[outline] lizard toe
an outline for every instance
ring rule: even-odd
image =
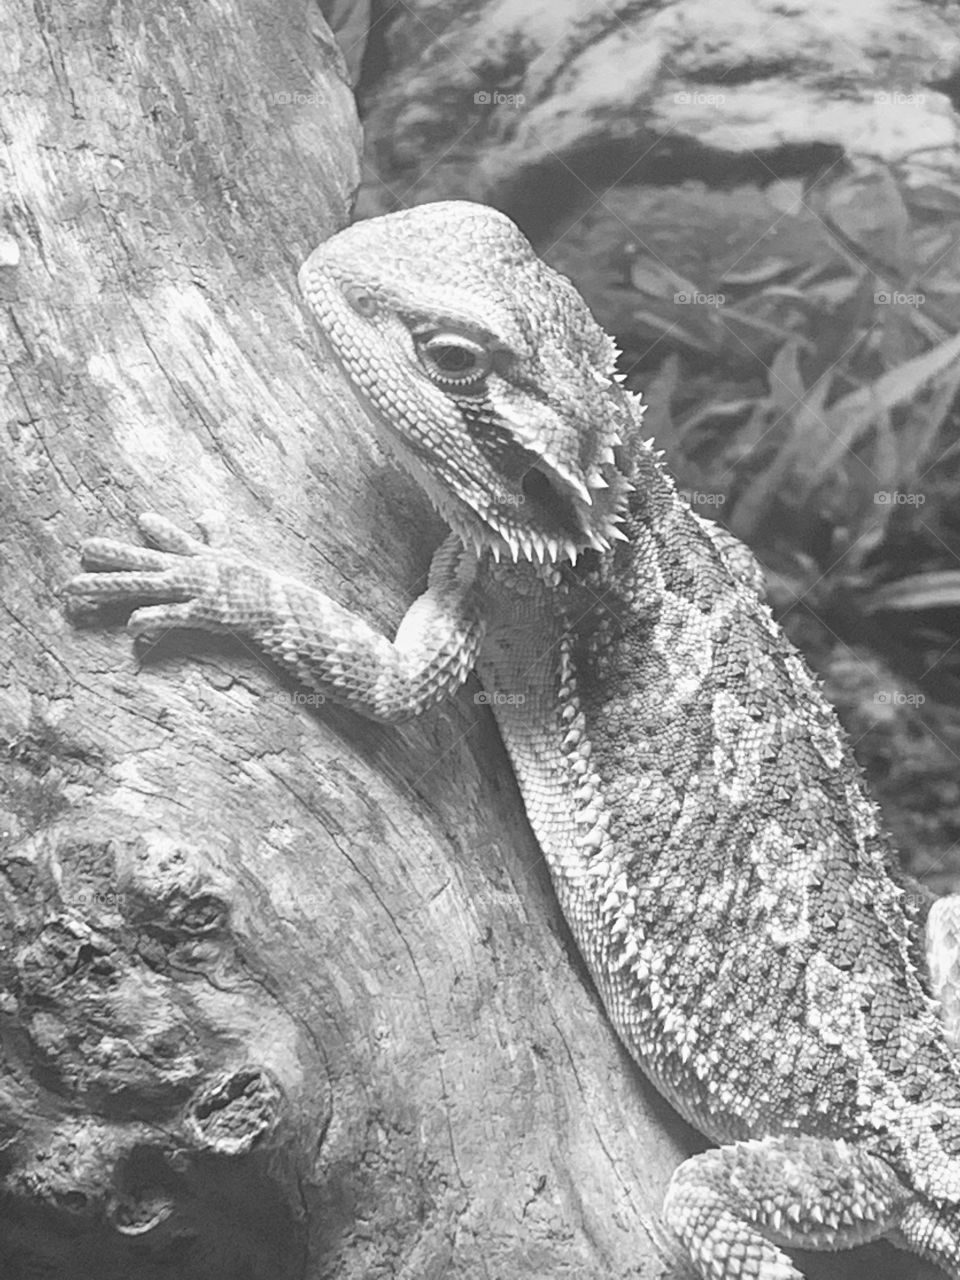
[[[185,628],[203,628],[205,620],[198,611],[195,601],[183,601],[141,607],[132,613],[127,623],[127,630],[137,640],[155,642],[162,634],[174,629]]]
[[[144,598],[171,601],[185,600],[193,592],[184,585],[177,582],[175,574],[161,566],[156,566],[160,571],[151,571],[149,566],[143,571],[105,572],[83,573],[75,576],[64,584],[64,590],[68,595],[88,599],[99,604],[131,601]]]
[[[207,543],[186,532],[166,517],[152,512],[142,513],[138,520],[138,527],[146,539],[155,547],[166,553],[184,556],[200,555],[209,550]]]
[[[110,570],[146,570],[159,571],[168,567],[169,560],[165,553],[147,547],[105,538],[94,538],[86,541],[82,547],[82,561],[85,567],[99,571]],[[77,575],[82,579],[92,575]]]

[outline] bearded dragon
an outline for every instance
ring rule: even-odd
[[[664,1214],[703,1280],[803,1280],[785,1249],[840,1249],[883,1236],[960,1278],[960,1072],[923,951],[928,901],[898,869],[833,710],[762,600],[758,564],[732,537],[690,511],[641,429],[641,404],[615,374],[616,350],[570,282],[543,264],[509,218],[479,203],[440,202],[372,219],[340,232],[313,252],[299,275],[305,299],[387,448],[418,482],[451,531],[433,557],[428,586],[390,640],[325,595],[192,536],[156,514],[141,521],[150,548],[99,538],[84,546],[86,569],[68,588],[86,600],[140,602],[128,625],[138,636],[177,626],[241,634],[324,695],[379,721],[400,722],[454,693],[475,668],[487,692],[561,906],[618,1035],[649,1079],[687,1120],[718,1145],[679,1166],[666,1191]]]

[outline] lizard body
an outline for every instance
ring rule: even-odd
[[[833,711],[760,597],[756,562],[732,538],[690,512],[640,431],[641,406],[614,378],[615,350],[569,282],[543,265],[508,218],[482,205],[445,201],[357,224],[318,248],[300,273],[304,294],[384,442],[420,482],[452,530],[434,558],[428,587],[391,642],[324,595],[194,539],[156,515],[141,522],[154,550],[96,538],[84,548],[89,569],[70,588],[87,599],[153,599],[130,618],[139,633],[177,625],[236,631],[254,640],[306,682],[367,715],[391,722],[422,711],[457,689],[475,667],[488,693],[562,908],[619,1036],[650,1079],[685,1117],[720,1146],[683,1163],[669,1186],[664,1213],[705,1280],[802,1280],[784,1248],[842,1248],[885,1235],[960,1279],[960,1064],[947,1037],[924,954],[925,898],[898,870]]]

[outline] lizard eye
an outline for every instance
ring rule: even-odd
[[[488,351],[480,344],[460,334],[436,333],[418,345],[418,352],[423,366],[432,379],[442,387],[467,387],[480,381],[485,377],[490,367],[490,357]]]

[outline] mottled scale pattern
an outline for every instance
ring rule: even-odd
[[[718,1147],[682,1163],[665,1192],[664,1215],[703,1280],[802,1280],[790,1248],[839,1249],[883,1236],[960,1280],[960,905],[936,904],[900,872],[832,708],[763,603],[757,562],[727,533],[689,511],[642,431],[642,407],[615,373],[615,349],[570,283],[547,268],[504,214],[471,202],[441,202],[358,223],[319,247],[301,270],[301,285],[327,344],[352,382],[381,440],[423,488],[452,531],[433,559],[428,590],[409,610],[392,642],[328,597],[149,517],[141,526],[153,550],[97,538],[84,548],[88,571],[69,584],[76,596],[141,603],[130,622],[136,632],[188,625],[233,632],[260,645],[304,681],[373,718],[392,721],[421,712],[461,685],[474,665],[487,689],[559,901],[619,1036],[649,1079]],[[434,361],[435,348],[453,357],[454,378]]]
[[[669,511],[649,502],[651,477],[628,528],[631,548],[649,546],[649,555],[619,553],[612,580],[622,632],[598,665],[588,640],[578,651],[578,687],[595,769],[611,816],[610,831],[634,906],[633,922],[599,958],[603,970],[612,972],[635,939],[640,950],[626,968],[633,980],[623,1005],[624,1035],[677,1107],[717,1140],[779,1132],[870,1134],[876,1127],[872,1112],[883,1097],[909,1099],[913,1082],[928,1084],[932,1070],[942,1079],[941,1096],[957,1098],[958,1068],[944,1049],[939,1014],[916,970],[904,892],[890,873],[890,854],[837,724],[814,680],[759,601],[745,596],[709,539],[702,536],[678,499]],[[649,574],[657,577],[658,610],[633,616],[630,594],[646,594]],[[960,1131],[954,1117],[942,1135],[960,1152]]]

